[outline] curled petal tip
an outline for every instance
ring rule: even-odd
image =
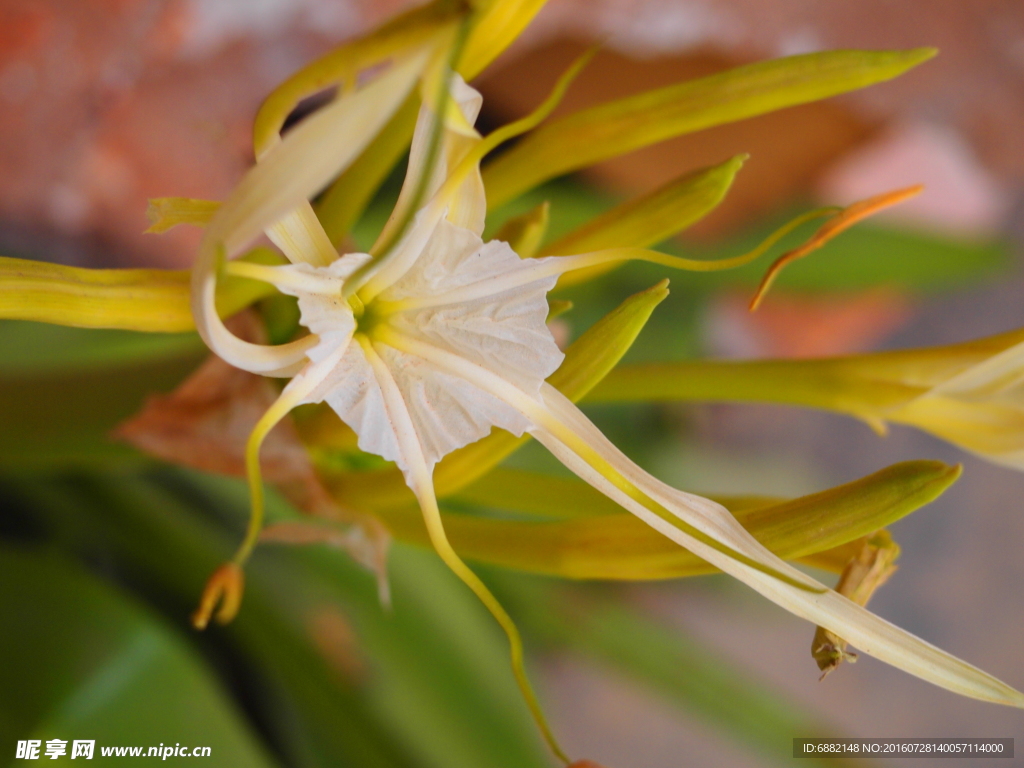
[[[203,591],[199,605],[190,618],[194,627],[199,630],[205,630],[212,616],[220,624],[227,624],[238,614],[244,590],[244,573],[238,564],[231,562],[222,565],[211,575]]]
[[[567,768],[604,768],[604,766],[590,760],[583,759],[581,760],[575,761],[565,767]]]

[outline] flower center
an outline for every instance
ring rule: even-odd
[[[381,302],[371,301],[365,305],[354,293],[349,299],[349,303],[353,310],[354,317],[356,321],[356,332],[372,337],[373,331],[387,321],[391,314]]]

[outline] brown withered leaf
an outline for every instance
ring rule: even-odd
[[[900,548],[884,528],[867,538],[856,555],[847,563],[835,590],[861,606],[866,606],[874,592],[887,581],[897,569],[895,562],[899,556]],[[841,665],[843,661],[855,662],[857,654],[847,651],[847,641],[821,627],[817,627],[812,643],[812,655],[822,673],[822,680]]]
[[[191,376],[169,395],[153,395],[140,412],[119,426],[112,434],[154,457],[183,466],[233,476],[245,476],[245,448],[248,437],[258,420],[277,398],[278,392],[268,379],[231,366],[212,354]],[[382,597],[387,597],[386,556],[390,538],[385,528],[374,518],[337,503],[321,483],[291,418],[284,418],[266,437],[260,453],[262,473],[298,510],[336,524],[325,534],[300,541],[301,536],[293,533],[291,543],[325,542],[341,548],[378,576]],[[253,312],[243,312],[231,319],[227,325],[239,338],[258,343],[266,342],[261,322]],[[264,539],[286,542],[289,536],[280,531]]]
[[[211,472],[245,477],[245,445],[251,431],[261,416],[279,396],[268,379],[234,368],[212,354],[191,376],[169,395],[150,396],[140,412],[116,428],[114,437],[124,440],[148,454],[169,462]],[[285,419],[268,434],[261,451],[261,464],[266,480],[275,483],[306,479],[312,472],[308,456],[290,420]],[[259,319],[252,312],[242,312],[229,321],[229,328],[239,337],[249,341],[265,343]]]

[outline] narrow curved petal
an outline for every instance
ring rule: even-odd
[[[413,137],[405,179],[393,212],[377,240],[378,246],[395,235],[395,227],[408,215],[410,207],[416,203],[415,195],[422,190],[420,204],[432,198],[447,178],[449,170],[455,167],[480,140],[479,134],[468,135],[446,120],[441,149],[435,161],[429,182],[421,190],[430,148],[431,130],[434,118],[433,106],[425,99],[420,108]],[[476,171],[465,180],[447,214],[449,220],[480,235],[483,230],[487,204],[478,165]],[[466,124],[472,126],[476,120],[482,105],[482,96],[455,73],[451,80],[451,98]]]
[[[265,232],[271,240],[285,255],[293,263],[306,263],[315,266],[327,266],[337,259],[338,255],[307,199],[303,200],[296,208],[268,228]]]
[[[552,733],[525,673],[522,639],[513,621],[498,601],[479,578],[461,559],[451,546],[444,529],[431,478],[432,464],[428,460],[418,439],[412,412],[405,394],[393,376],[394,370],[378,354],[374,344],[367,337],[361,337],[358,346],[363,352],[367,367],[374,378],[386,413],[394,431],[397,449],[405,467],[409,485],[419,502],[432,544],[439,555],[452,571],[469,587],[491,613],[505,633],[509,641],[512,670],[518,686],[535,721],[547,743],[557,757],[568,764],[568,759]]]
[[[727,510],[714,502],[673,489],[644,472],[609,442],[569,400],[547,384],[542,389],[541,396],[535,399],[483,368],[419,341],[392,334],[385,338],[393,345],[466,379],[517,409],[534,424],[532,434],[577,475],[670,538],[798,616],[834,632],[865,652],[953,692],[996,703],[1024,707],[1024,695],[993,677],[902,630],[834,592],[777,558],[750,536]]]
[[[192,306],[197,328],[210,348],[232,365],[261,374],[293,365],[301,360],[311,343],[303,340],[284,349],[263,347],[239,340],[227,330],[217,315],[214,302],[218,255],[232,256],[264,230],[306,201],[355,158],[401,104],[425,65],[429,50],[423,50],[394,66],[366,87],[321,110],[290,132],[258,165],[254,166],[219,209],[207,227],[193,271]]]

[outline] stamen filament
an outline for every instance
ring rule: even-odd
[[[772,233],[751,251],[738,256],[717,260],[702,260],[679,257],[648,249],[630,247],[616,248],[582,254],[525,259],[512,271],[446,292],[394,302],[377,301],[381,311],[387,313],[414,310],[476,300],[526,285],[532,282],[573,271],[621,261],[644,261],[682,270],[696,272],[710,272],[734,269],[753,262],[789,233],[811,220],[836,214],[842,209],[829,207],[814,210],[801,214]]]
[[[226,274],[252,279],[271,284],[278,288],[285,287],[295,291],[331,296],[340,295],[342,282],[340,278],[327,277],[284,267],[264,265],[241,261],[230,261],[223,266]]]
[[[366,334],[355,335],[378,381],[402,452],[408,464],[407,480],[420,505],[431,542],[437,553],[454,574],[468,586],[489,611],[504,631],[509,641],[512,670],[518,686],[535,722],[553,753],[565,763],[571,762],[558,743],[548,724],[525,671],[523,642],[515,623],[487,587],[457,554],[447,538],[433,488],[432,471],[428,466],[402,395],[389,370]]]
[[[292,409],[304,401],[326,378],[343,357],[348,347],[348,340],[325,358],[308,366],[291,380],[274,403],[258,421],[247,441],[245,459],[250,496],[250,515],[244,539],[231,560],[223,565],[211,576],[201,597],[199,606],[192,617],[193,625],[200,629],[205,628],[218,605],[216,620],[225,625],[232,620],[240,607],[244,585],[244,575],[242,568],[257,544],[263,525],[265,501],[259,457],[261,446],[267,435]]]

